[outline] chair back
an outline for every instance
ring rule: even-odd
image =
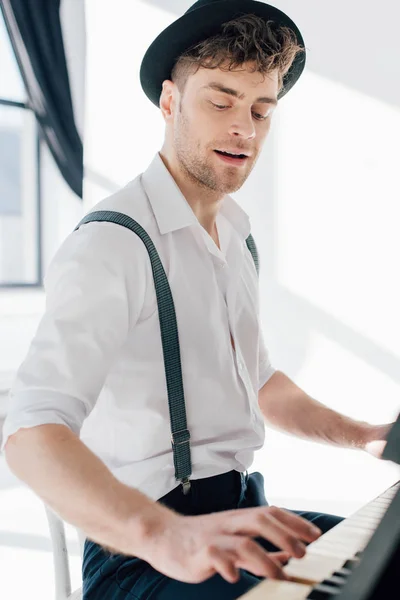
[[[50,533],[53,552],[54,574],[55,584],[55,600],[82,600],[82,589],[80,588],[72,592],[71,587],[71,578],[65,532],[65,528],[63,520],[49,507],[45,504],[45,508],[49,526]],[[83,558],[83,552],[85,536],[82,531],[77,529],[81,558]]]

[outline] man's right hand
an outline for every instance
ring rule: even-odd
[[[304,542],[311,542],[317,539],[321,533],[319,529],[312,526],[308,521],[285,510],[273,506],[265,507],[238,509],[198,516],[185,516],[169,511],[160,511],[144,535],[140,557],[149,563],[158,571],[174,579],[190,583],[199,583],[218,573],[229,582],[234,583],[239,579],[239,569],[244,569],[258,576],[279,579],[286,579],[281,565],[291,557],[302,558],[306,552]],[[268,553],[253,539],[258,537],[264,538],[282,550],[282,552]]]

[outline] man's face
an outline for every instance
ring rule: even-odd
[[[222,194],[234,193],[243,185],[252,170],[261,151],[263,143],[270,129],[272,114],[276,104],[278,89],[278,72],[264,75],[241,66],[240,70],[230,71],[202,68],[188,78],[182,97],[175,85],[177,98],[172,126],[172,140],[174,151],[180,167],[188,178],[201,186]],[[238,158],[232,158],[222,153],[247,156]]]

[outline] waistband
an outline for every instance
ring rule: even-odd
[[[246,490],[248,478],[248,473],[233,470],[222,474],[201,479],[191,480],[191,487],[189,492],[185,495],[180,484],[170,492],[157,501],[169,507],[182,514],[189,515],[197,515],[204,514],[237,508],[241,503],[244,497]]]

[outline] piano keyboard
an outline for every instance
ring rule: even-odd
[[[360,560],[363,551],[376,529],[400,486],[398,482],[372,501],[323,535],[316,541],[308,545],[305,557],[301,559],[291,559],[284,569],[285,574],[289,577],[290,581],[281,581],[266,579],[239,599],[241,600],[264,600],[271,598],[278,600],[303,600],[314,597],[315,599],[324,597],[323,584],[342,584]]]

